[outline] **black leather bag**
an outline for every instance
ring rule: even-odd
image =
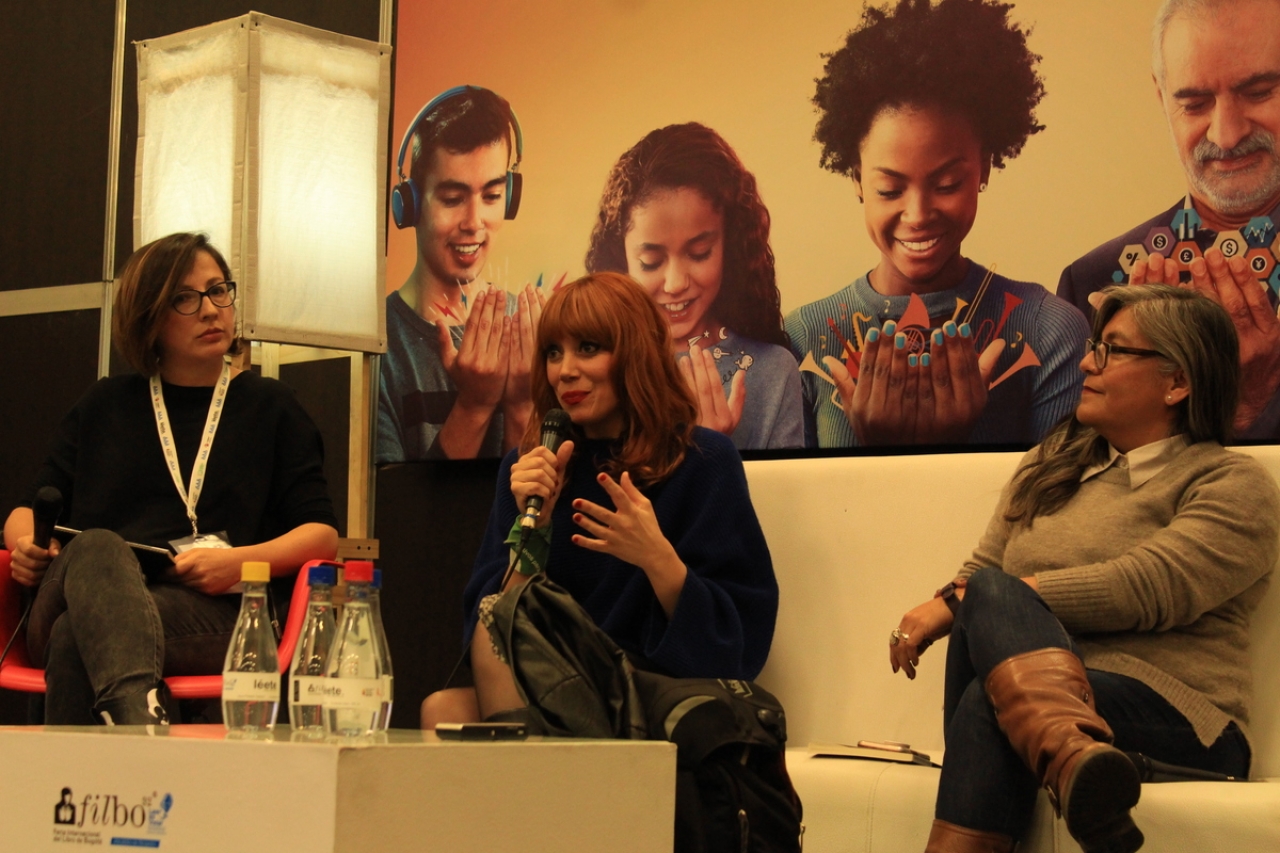
[[[528,705],[531,730],[561,736],[667,740],[677,745],[677,768],[675,850],[680,853],[787,853],[800,850],[802,807],[785,767],[786,715],[778,699],[751,681],[718,679],[680,679],[638,669],[566,592],[540,575],[503,595],[492,609],[491,638],[510,663],[517,688]]]
[[[781,853],[801,850],[802,805],[787,772],[785,760],[786,715],[778,699],[752,681],[718,679],[679,679],[641,671],[634,674],[638,694],[646,709],[650,738],[668,740],[678,746],[675,849],[679,853]]]
[[[518,691],[528,706],[530,732],[553,736],[643,739],[648,738],[643,711],[631,676],[635,670],[625,654],[592,620],[571,595],[541,574],[501,595],[492,608],[493,623],[489,626],[489,636],[510,665]]]

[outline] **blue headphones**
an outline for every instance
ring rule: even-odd
[[[400,182],[392,192],[391,205],[394,223],[401,229],[415,226],[421,214],[421,193],[411,178],[406,177],[403,170],[404,162],[411,140],[423,120],[444,102],[452,98],[475,91],[492,91],[474,86],[457,86],[449,89],[436,96],[423,107],[410,124],[401,143],[397,159],[397,172]],[[505,206],[504,218],[508,220],[515,218],[519,208],[522,192],[522,175],[518,172],[523,152],[523,143],[521,127],[513,111],[508,104],[509,121],[515,137],[515,161],[506,174]]]

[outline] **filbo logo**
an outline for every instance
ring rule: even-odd
[[[54,825],[63,827],[127,829],[145,829],[152,834],[163,834],[165,822],[173,805],[172,794],[167,793],[161,798],[156,792],[133,800],[124,799],[115,794],[86,794],[78,800],[70,787],[64,787],[54,808]]]

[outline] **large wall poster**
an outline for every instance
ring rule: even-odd
[[[840,49],[863,16],[848,2],[809,2],[801,15],[773,2],[633,0],[531,4],[502,0],[460,6],[431,0],[404,0],[399,4],[393,137],[398,142],[423,105],[449,87],[470,83],[498,92],[515,109],[523,134],[523,192],[518,216],[486,231],[483,247],[454,246],[454,257],[477,281],[466,288],[471,309],[500,310],[480,294],[485,281],[510,294],[503,309],[513,314],[537,298],[518,295],[539,282],[543,291],[583,272],[608,181],[620,158],[657,129],[692,121],[711,129],[750,176],[772,223],[769,233],[781,313],[789,316],[798,369],[810,395],[804,435],[816,446],[849,446],[859,441],[846,421],[839,430],[839,365],[867,344],[868,332],[892,319],[911,350],[923,354],[949,320],[970,320],[971,335],[987,353],[991,402],[1053,358],[1074,365],[1083,350],[1032,352],[1028,344],[1036,320],[1022,317],[1032,292],[1004,286],[1006,279],[1056,290],[1064,268],[1090,250],[1168,207],[1186,191],[1186,181],[1151,79],[1149,38],[1158,0],[1132,2],[1021,0],[1012,6],[1010,20],[1027,30],[1045,90],[1034,116],[1045,127],[988,179],[961,254],[975,262],[972,288],[987,301],[978,307],[952,302],[947,310],[918,298],[860,307],[836,298],[826,317],[804,319],[803,307],[838,295],[882,261],[854,180],[821,167],[822,147],[816,140],[815,79],[824,76],[824,55]],[[679,329],[676,304],[672,329],[713,352],[727,391],[746,364],[746,411],[766,393],[750,384],[753,370],[769,361],[735,342],[728,327]],[[995,417],[963,437],[923,430],[916,441],[983,444],[1032,440],[1025,411],[1020,418]],[[390,227],[387,290],[395,292],[410,279],[418,262],[422,229]],[[413,450],[380,444],[379,461],[447,455],[426,430]],[[438,422],[457,394],[418,400],[416,412]],[[489,422],[484,453],[501,451],[514,431]],[[759,431],[740,447],[788,446],[795,442]],[[966,42],[951,32],[935,45],[940,55],[962,49]],[[437,348],[452,349],[430,327],[421,333]],[[902,433],[863,442],[904,441]],[[388,415],[379,430],[400,429]],[[1063,339],[1082,334],[1083,319]],[[725,252],[734,242],[726,227]]]

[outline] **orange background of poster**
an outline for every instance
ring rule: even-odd
[[[425,0],[400,0],[392,139],[397,148],[409,121],[430,98],[452,85],[471,84],[492,88],[510,101],[523,126],[525,193],[519,216],[496,235],[483,278],[512,290],[538,276],[579,275],[606,174],[619,155],[653,128],[696,119],[720,131],[755,175],[773,220],[772,239],[784,312],[832,293],[878,263],[850,180],[820,169],[811,98],[827,52],[835,51],[860,18],[860,6],[847,2],[731,2],[727,0],[476,0],[464,4]],[[1160,0],[1018,0],[1011,17],[1032,29],[1029,46],[1041,56],[1047,94],[1037,113],[1046,130],[1032,137],[1019,157],[993,176],[963,253],[1013,279],[1038,282],[1053,291],[1063,267],[1090,249],[1168,207],[1185,191],[1184,179],[1150,77],[1150,26]],[[387,289],[402,285],[414,263],[413,230],[399,231],[389,224]]]

